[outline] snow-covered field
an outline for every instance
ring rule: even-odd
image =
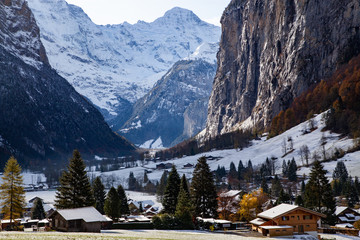
[[[320,114],[313,119],[317,127],[317,129],[307,134],[303,133],[305,129],[309,129],[309,122],[302,123],[292,128],[280,135],[269,139],[263,137],[259,140],[253,141],[251,146],[242,150],[238,149],[224,150],[216,150],[192,156],[185,156],[181,158],[169,160],[164,162],[175,164],[180,175],[185,174],[188,179],[192,177],[193,168],[184,168],[183,166],[189,162],[195,166],[197,159],[203,156],[212,156],[219,159],[213,160],[207,162],[212,170],[216,170],[218,165],[223,166],[229,170],[230,163],[234,162],[236,166],[241,159],[245,167],[250,159],[254,166],[262,164],[268,158],[277,158],[275,163],[277,172],[280,173],[283,160],[290,160],[294,157],[298,166],[303,165],[300,154],[300,149],[302,145],[307,145],[310,151],[310,157],[315,151],[322,160],[322,139],[326,140],[325,148],[327,157],[331,156],[337,147],[337,149],[347,150],[354,145],[353,139],[345,138],[340,138],[339,134],[332,133],[328,131],[321,132],[325,125],[322,119],[324,114]],[[131,171],[137,178],[141,178],[146,170],[153,171],[147,175],[152,182],[159,181],[164,170],[156,170],[156,166],[157,162],[133,168],[128,168],[104,173],[96,172],[95,175],[100,175],[105,178],[110,177],[127,188],[127,179]],[[358,171],[360,164],[358,160],[360,156],[360,152],[356,152],[345,155],[342,159],[347,167],[351,176],[360,176],[360,171]],[[284,157],[283,146],[284,139],[289,148],[288,136],[292,138],[294,150]],[[328,177],[331,177],[332,172],[336,165],[336,161],[324,163],[325,170],[328,170]],[[298,175],[309,174],[311,168],[303,167],[298,171]]]
[[[73,239],[88,239],[92,240],[97,239],[162,239],[177,239],[181,240],[190,239],[209,240],[228,239],[230,240],[235,239],[239,240],[252,239],[258,239],[254,237],[248,237],[227,233],[215,233],[200,231],[174,231],[152,230],[107,230],[100,233],[78,233],[42,232],[27,233],[13,232],[0,232],[0,239],[54,239],[58,240]],[[308,240],[317,239],[310,236],[303,235],[301,236],[296,236],[295,240],[296,239],[301,239]],[[348,238],[341,236],[337,238],[338,235],[330,235],[331,240],[335,238],[340,240],[351,239],[355,238]],[[295,239],[291,237],[292,238],[281,237],[283,238],[265,238],[270,240],[275,239]]]
[[[145,193],[132,191],[126,191],[126,193],[128,200],[132,200],[134,201],[141,202],[144,204],[149,204],[155,207],[163,208],[162,207],[161,203],[157,202],[156,195],[153,195]],[[38,191],[26,192],[26,202],[35,197],[38,197],[43,199],[45,203],[54,204],[56,190],[50,190],[48,191]]]

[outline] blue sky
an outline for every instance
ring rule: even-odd
[[[133,24],[140,20],[151,22],[160,17],[168,10],[176,6],[191,10],[203,20],[213,24],[220,25],[219,21],[223,11],[231,0],[66,0],[67,2],[81,7],[96,24],[118,24],[126,21]]]

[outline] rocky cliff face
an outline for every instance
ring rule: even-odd
[[[145,148],[155,148],[172,146],[187,138],[191,137],[205,127],[207,108],[207,104],[216,70],[216,65],[214,61],[210,63],[201,59],[194,59],[192,60],[183,60],[178,62],[157,82],[152,90],[137,102],[134,106],[131,118],[125,124],[120,132],[122,134],[132,142]]]
[[[45,51],[45,49],[40,40],[40,33],[34,17],[25,0],[0,0],[0,45],[5,46],[10,53],[19,57],[26,62],[33,65],[40,65],[44,63],[48,64],[48,60]]]
[[[80,150],[84,156],[90,157],[95,155],[106,156],[118,156],[122,154],[130,154],[134,151],[134,147],[124,139],[113,133],[97,109],[78,93],[74,89],[66,80],[58,75],[48,64],[46,55],[40,40],[39,30],[32,14],[24,0],[0,1],[0,117],[0,160],[6,159],[10,155],[15,155],[21,161],[54,160],[65,160],[72,152],[76,148]]]
[[[218,59],[218,67],[209,104],[207,123],[205,134],[206,138],[234,130],[239,127],[259,126],[260,127],[267,126],[275,115],[290,105],[293,99],[305,90],[312,84],[330,75],[340,63],[347,61],[357,50],[359,42],[360,13],[359,0],[330,0],[326,1],[304,0],[233,0],[224,12],[221,20],[222,26],[222,34]]]

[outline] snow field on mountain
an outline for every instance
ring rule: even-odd
[[[241,159],[245,167],[250,159],[254,167],[258,166],[264,162],[268,158],[277,158],[275,164],[277,173],[281,173],[281,167],[284,160],[288,161],[294,157],[298,166],[302,165],[299,149],[302,145],[307,145],[310,151],[310,164],[312,161],[311,157],[315,151],[322,160],[322,137],[326,140],[325,148],[328,158],[335,150],[335,148],[346,150],[354,146],[353,139],[347,138],[340,138],[340,134],[332,133],[328,131],[321,132],[325,125],[323,121],[323,117],[325,113],[318,115],[313,119],[318,129],[306,134],[303,133],[305,129],[309,129],[309,121],[302,123],[292,128],[278,136],[268,139],[264,136],[259,140],[254,140],[249,147],[242,149],[216,150],[191,156],[185,156],[181,158],[168,160],[162,163],[171,163],[175,165],[180,175],[185,174],[187,178],[192,178],[193,168],[184,168],[183,165],[190,163],[195,166],[197,159],[203,156],[211,156],[217,158],[216,160],[207,160],[211,170],[216,170],[218,165],[223,166],[229,170],[230,163],[234,162],[236,166]],[[159,181],[164,170],[156,170],[156,165],[161,162],[152,162],[142,166],[131,168],[127,168],[115,171],[102,173],[98,172],[94,174],[117,179],[115,180],[127,187],[127,179],[131,171],[138,178],[142,178],[145,170],[152,171],[146,175],[152,181]],[[360,152],[355,152],[350,154],[346,154],[342,159],[347,167],[351,176],[360,176],[360,171],[358,171],[360,164],[358,160],[360,156]],[[284,156],[282,145],[284,140],[289,144],[288,137],[293,138],[293,151]],[[336,161],[322,163],[328,172],[327,176],[331,179],[332,172],[336,165]],[[309,174],[311,168],[301,167],[297,173],[298,175]]]
[[[127,23],[103,26],[94,24],[88,16],[79,7],[69,4],[64,0],[59,0],[50,2],[46,0],[29,0],[29,5],[33,12],[41,31],[41,39],[44,45],[51,65],[62,76],[72,84],[78,92],[90,99],[92,103],[101,108],[107,110],[109,114],[116,116],[121,106],[121,98],[133,103],[147,93],[157,80],[161,78],[175,62],[189,56],[203,43],[217,43],[220,38],[220,28],[202,21],[191,11],[179,8],[174,8],[166,12],[164,16],[151,23],[140,21],[134,25]]]

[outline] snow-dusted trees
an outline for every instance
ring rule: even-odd
[[[305,161],[307,167],[309,164],[310,153],[309,149],[307,145],[303,145],[301,146],[299,151],[303,166]]]

